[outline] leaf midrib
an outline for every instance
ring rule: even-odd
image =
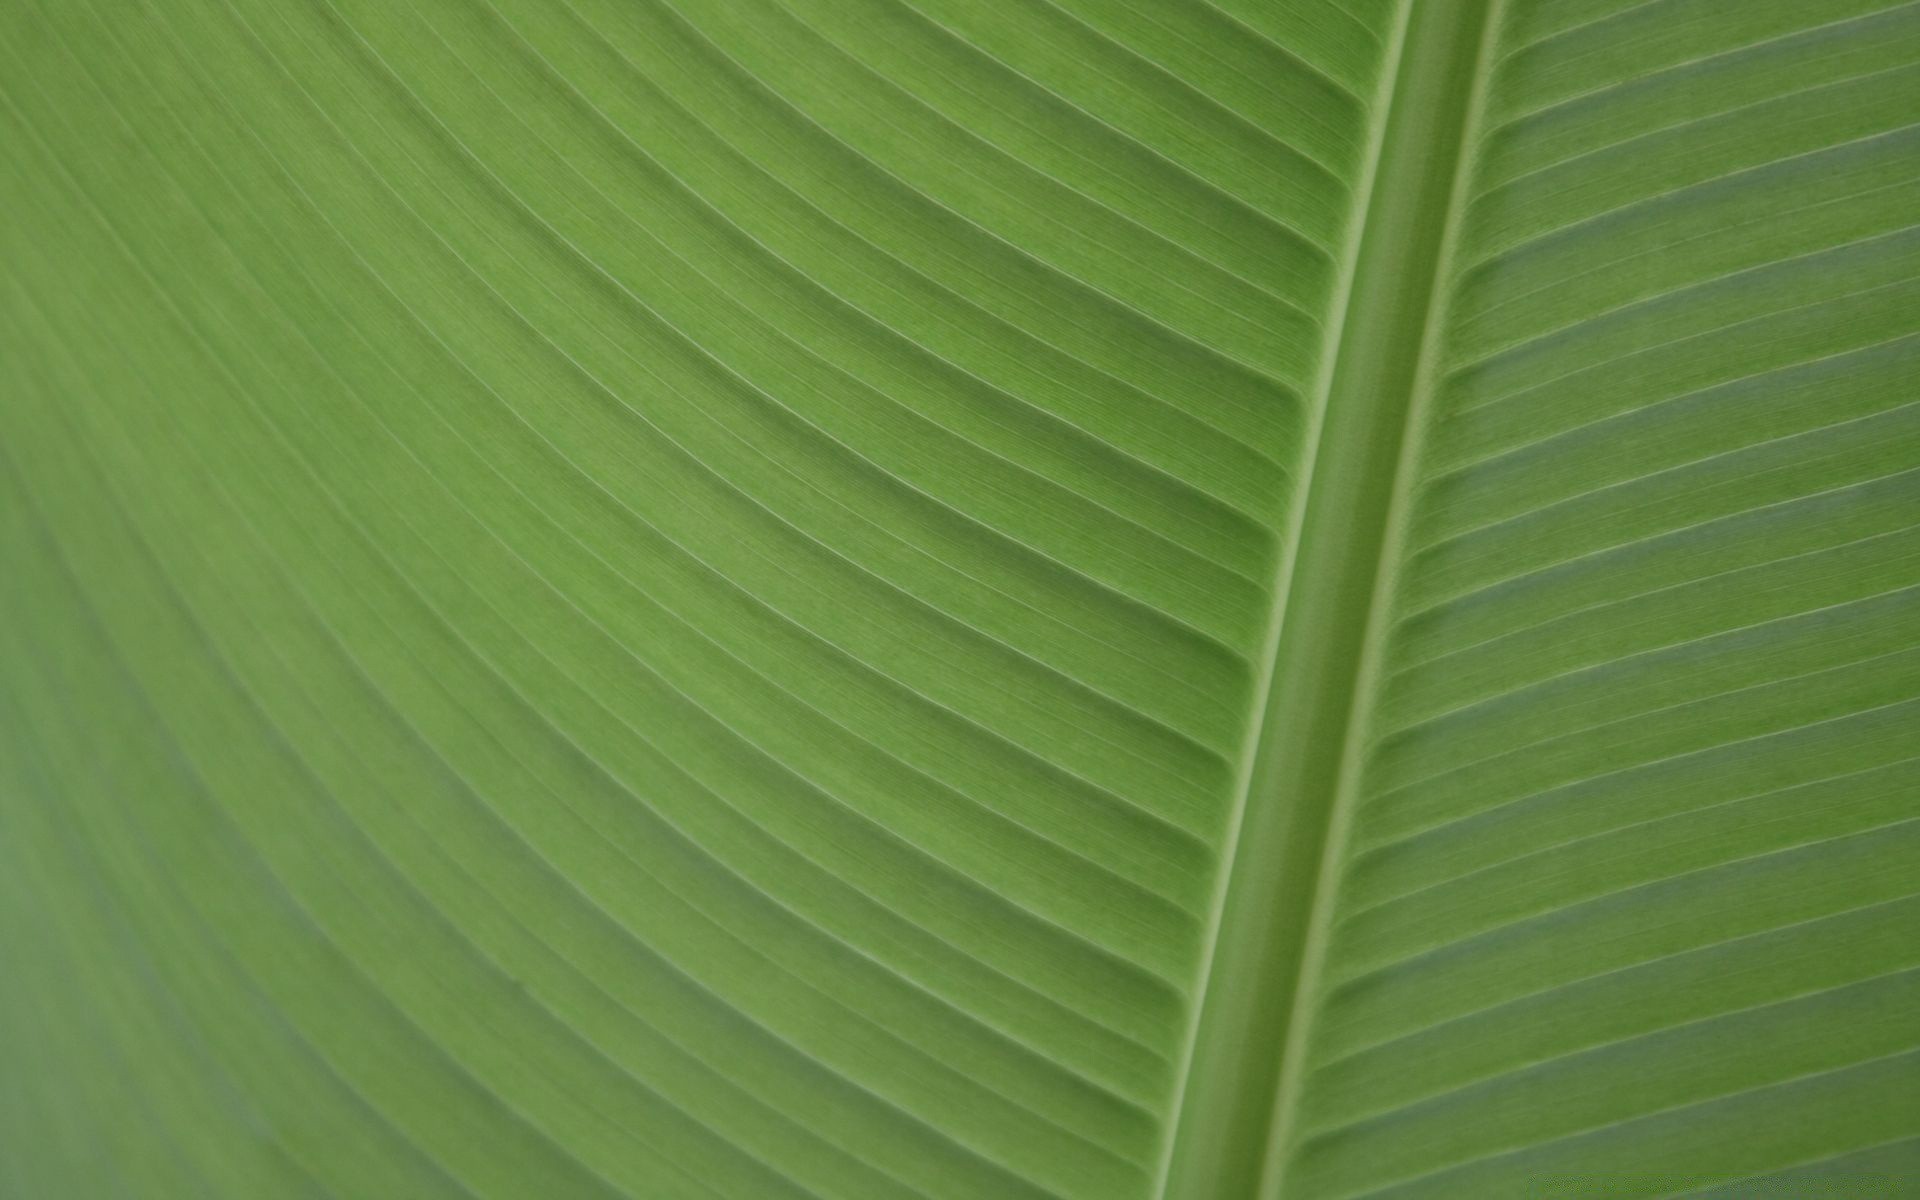
[[[1466,148],[1469,116],[1486,71],[1490,12],[1501,0],[1407,0],[1383,65],[1380,107],[1323,357],[1312,449],[1293,508],[1295,523],[1275,583],[1267,653],[1246,741],[1223,880],[1198,994],[1196,1022],[1175,1095],[1158,1195],[1193,1200],[1280,1193],[1280,1174],[1292,1138],[1305,1042],[1305,998],[1313,996],[1335,880],[1328,869],[1342,842],[1342,778],[1357,757],[1356,695],[1383,612],[1377,596],[1393,513],[1404,490],[1409,429],[1434,319],[1434,296]]]

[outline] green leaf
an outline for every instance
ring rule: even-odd
[[[1920,4],[1859,0],[3,0],[0,15],[0,1193],[24,1197],[1156,1197],[1907,1195],[1920,1179]]]

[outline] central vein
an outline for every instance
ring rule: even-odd
[[[1260,717],[1249,739],[1236,836],[1191,1053],[1181,1083],[1161,1195],[1186,1200],[1236,1200],[1256,1194],[1264,1171],[1275,1188],[1294,1125],[1304,1019],[1318,983],[1318,952],[1332,889],[1326,868],[1344,821],[1336,813],[1341,773],[1353,734],[1355,693],[1373,614],[1388,527],[1476,78],[1481,72],[1489,0],[1408,0],[1398,44],[1385,63],[1391,89],[1353,245],[1345,297],[1337,297],[1315,447],[1304,490],[1296,548],[1277,588],[1276,639]]]

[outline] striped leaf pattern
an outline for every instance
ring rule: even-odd
[[[1920,1183],[1920,10],[1867,0],[0,0],[0,892],[0,1196],[98,1198],[1219,1197],[1902,1194]]]

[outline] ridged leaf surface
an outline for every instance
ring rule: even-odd
[[[1221,1197],[1907,1194],[1920,1175],[1920,4],[1858,0],[0,0],[0,959],[0,1195],[27,1197]]]

